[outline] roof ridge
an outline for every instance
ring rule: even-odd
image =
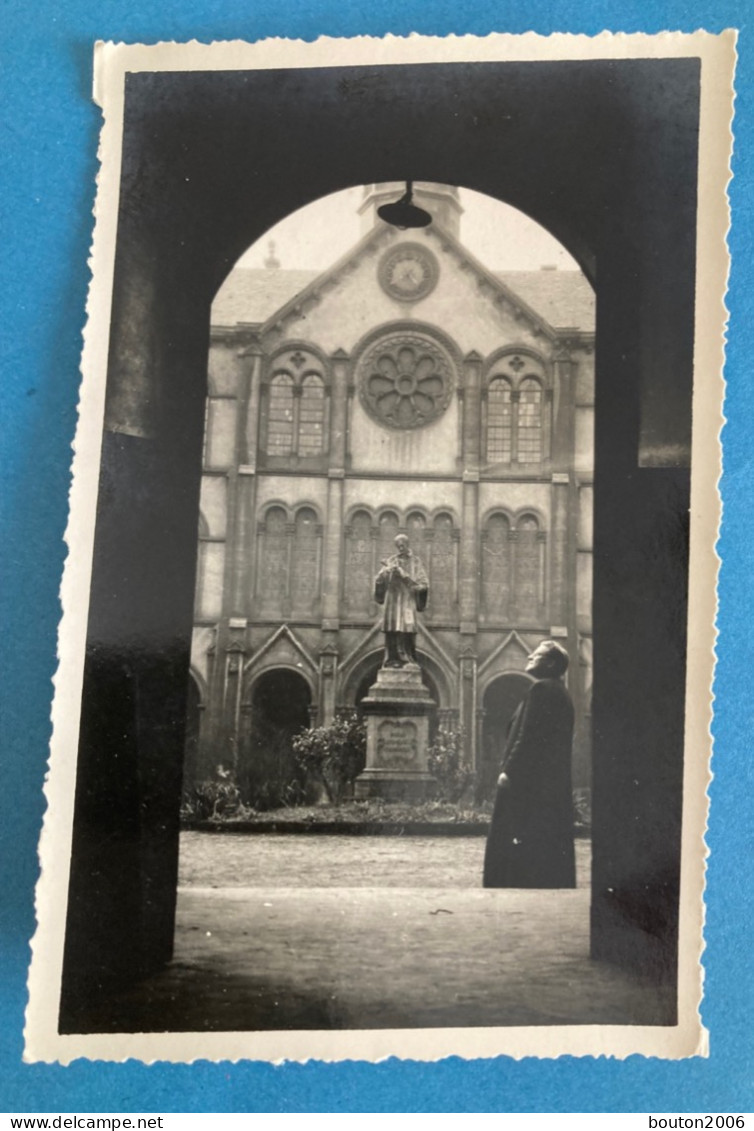
[[[269,325],[295,308],[311,292],[319,290],[321,282],[337,273],[354,254],[364,252],[373,232],[366,235],[351,251],[324,270],[290,267],[236,266],[229,273],[216,294],[212,309],[212,325],[228,329],[241,324]],[[528,308],[538,320],[556,330],[560,327],[574,327],[591,333],[594,326],[594,294],[590,283],[578,268],[494,270],[481,265],[491,282],[509,289],[522,308]],[[458,253],[467,256],[470,265],[475,263],[475,258],[462,243],[438,231],[437,235]]]

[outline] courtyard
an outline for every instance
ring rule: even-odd
[[[485,841],[484,836],[422,837],[186,833],[182,836],[174,960],[166,970],[113,1000],[88,1023],[98,1031],[213,1031],[289,1029],[354,1029],[544,1025],[659,1024],[669,1006],[654,987],[618,969],[589,959],[589,841],[577,840],[577,890],[483,890],[480,877]]]

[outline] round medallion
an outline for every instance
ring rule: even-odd
[[[415,302],[427,296],[435,288],[439,274],[439,263],[430,250],[420,244],[404,243],[387,251],[380,261],[378,272],[378,277],[380,284],[387,294],[396,299],[406,302]]]
[[[407,429],[421,427],[437,419],[445,412],[451,396],[453,384],[453,368],[450,359],[440,345],[427,336],[417,333],[393,333],[381,338],[367,349],[357,365],[358,386],[361,402],[368,414],[379,423],[395,429]]]

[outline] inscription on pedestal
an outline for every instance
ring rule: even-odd
[[[377,764],[382,767],[389,768],[404,768],[414,763],[417,758],[417,729],[415,723],[410,720],[385,720],[379,725],[377,741]]]

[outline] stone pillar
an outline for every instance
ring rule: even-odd
[[[348,370],[349,356],[342,348],[333,353],[331,357],[332,373],[332,387],[330,417],[330,458],[329,463],[331,468],[345,469],[348,432]]]
[[[427,769],[427,756],[429,729],[429,717],[435,706],[427,694],[418,664],[408,664],[400,669],[380,669],[375,683],[362,703],[367,725],[367,744],[366,767],[355,781],[355,798],[360,799],[379,797],[389,800],[422,801],[433,793],[434,779]]]
[[[341,539],[343,518],[344,470],[331,468],[328,474],[327,512],[324,535],[324,561],[322,595],[322,631],[337,631],[339,626],[339,606],[341,587],[341,568],[342,552]]]
[[[480,436],[480,389],[481,357],[473,351],[464,359],[464,380],[463,465],[462,526],[459,568],[459,597],[461,633],[475,633],[478,609],[479,563],[478,498],[479,488]]]
[[[483,765],[484,749],[484,745],[483,741],[484,735],[484,721],[487,711],[481,706],[477,706],[476,711],[476,742],[475,759],[472,765],[475,774],[479,773]]]
[[[232,593],[229,613],[235,616],[249,616],[251,612],[251,600],[254,589],[253,574],[256,562],[255,548],[256,477],[262,358],[261,345],[256,341],[239,353],[245,368],[240,382],[237,443],[237,469],[234,485],[234,511],[228,510],[228,523],[234,522],[233,538],[228,547],[227,556],[232,558]]]
[[[463,646],[460,656],[460,672],[459,707],[460,723],[464,730],[466,738],[465,752],[468,763],[472,766],[476,765],[477,749],[477,657],[475,648],[473,643],[469,642]]]
[[[479,602],[479,469],[481,454],[481,392],[480,388],[482,357],[473,350],[464,360],[463,476],[461,531],[459,562],[459,603],[461,646],[461,686],[459,692],[460,721],[465,733],[465,757],[470,765],[475,765],[477,740],[475,720],[476,700],[476,637]]]
[[[567,559],[568,541],[569,499],[572,483],[568,472],[552,472],[551,499],[550,564],[549,603],[549,618],[551,624],[566,626],[568,622],[568,609],[575,601],[575,593],[569,589],[568,584],[570,571]]]
[[[343,350],[338,350],[331,356],[332,372],[332,391],[330,407],[330,430],[327,509],[324,534],[322,597],[322,628],[324,633],[336,635],[327,641],[337,649],[337,632],[339,625],[340,599],[342,587],[342,556],[343,504],[345,469],[347,458],[348,416],[348,354]],[[332,719],[327,703],[322,698],[323,717]]]
[[[550,542],[550,623],[567,628],[569,643],[572,650],[576,642],[574,633],[576,588],[575,575],[575,558],[577,521],[574,468],[575,420],[573,363],[565,341],[554,357],[555,395],[552,407],[552,435],[551,440],[552,462],[551,521]]]
[[[481,447],[481,393],[480,388],[482,357],[476,351],[472,351],[464,357],[463,370],[463,400],[462,451],[465,470],[478,470],[480,461]]]
[[[245,633],[246,624],[245,620],[239,623],[231,623],[231,639],[226,649],[225,660],[223,707],[225,742],[222,749],[218,751],[218,763],[231,770],[236,776],[239,766],[239,744],[244,665],[246,651],[242,633]]]
[[[475,634],[477,621],[479,578],[479,566],[478,495],[479,491],[478,472],[463,472],[461,535],[459,561],[459,608],[462,634]]]
[[[337,633],[326,633],[328,638],[319,653],[320,662],[319,677],[319,720],[322,725],[328,725],[334,721],[336,706],[336,683],[338,652],[338,648],[335,642]]]

